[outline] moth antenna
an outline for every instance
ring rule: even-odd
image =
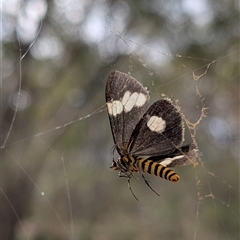
[[[153,189],[149,183],[151,181],[146,180],[145,176],[142,174],[141,175],[144,180],[146,184],[156,195],[160,196],[160,194],[159,194]]]
[[[112,148],[112,158],[115,163],[114,158],[114,154],[116,147],[116,146],[115,144]]]

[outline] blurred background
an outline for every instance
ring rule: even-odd
[[[114,240],[176,239],[180,240],[193,239],[238,239],[239,234],[239,1],[191,0],[170,1],[146,0],[133,1],[81,0],[57,0],[53,1],[37,0],[8,0],[1,3],[1,139],[0,228],[2,240],[14,240],[31,239],[36,240],[79,239]],[[192,142],[191,134],[194,134],[200,151],[200,165],[174,169],[181,177],[181,182],[175,184],[156,177],[146,176],[160,196],[153,193],[142,180],[131,179],[132,188],[139,201],[135,200],[128,188],[126,179],[118,178],[117,172],[110,170],[113,142],[105,104],[105,83],[109,72],[114,69],[129,73],[147,86],[151,93],[151,102],[160,98],[162,93],[179,100],[182,112],[190,122],[195,123],[200,118],[203,107],[207,108],[207,116],[193,129],[186,128],[186,142]]]

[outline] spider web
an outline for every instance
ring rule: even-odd
[[[45,91],[34,81],[30,84],[25,82],[26,73],[24,70],[29,63],[33,67],[26,72],[34,77],[34,65],[29,59],[32,49],[37,45],[43,30],[42,21],[29,46],[25,48],[18,33],[18,44],[19,57],[13,68],[18,68],[17,84],[15,82],[15,91],[10,91],[2,73],[1,80],[1,187],[1,239],[6,239],[7,230],[12,227],[15,239],[53,239],[118,239],[120,234],[120,239],[236,239],[239,234],[239,186],[237,154],[238,140],[231,136],[231,126],[238,127],[238,115],[233,117],[234,109],[238,109],[236,95],[231,96],[235,100],[227,104],[229,100],[230,90],[221,91],[218,98],[220,102],[215,110],[208,97],[219,93],[215,89],[227,82],[219,82],[211,71],[215,66],[218,70],[228,61],[236,58],[240,51],[231,52],[213,60],[176,53],[168,53],[158,49],[154,44],[144,44],[135,37],[125,35],[122,29],[109,20],[105,27],[111,38],[99,52],[106,59],[106,66],[110,61],[108,56],[103,54],[103,48],[112,49],[118,46],[126,56],[110,66],[98,76],[79,77],[73,74],[69,77],[65,76],[61,79],[54,82],[45,82]],[[160,197],[155,196],[141,181],[133,181],[132,186],[140,201],[136,202],[128,191],[127,184],[108,169],[111,163],[111,151],[112,143],[104,98],[104,84],[111,69],[116,69],[130,74],[147,86],[151,93],[151,102],[160,98],[163,93],[177,101],[186,124],[186,142],[194,141],[199,148],[199,157],[197,163],[185,168],[175,169],[182,179],[179,184],[168,183],[156,177],[148,176],[154,188],[160,193]],[[92,80],[90,97],[77,88],[84,88]],[[49,66],[43,63],[39,78],[46,76],[44,72]],[[177,61],[177,69],[171,70],[171,61]],[[229,112],[221,113],[231,104],[235,104]],[[1,71],[6,66],[2,55]],[[227,115],[230,127],[222,119]],[[213,92],[208,95],[208,87]],[[4,101],[7,94],[9,102]],[[62,99],[59,93],[67,97]],[[68,82],[73,77],[76,81]],[[50,70],[46,73],[54,75]],[[160,70],[160,63],[164,65]],[[208,78],[213,75],[214,80]],[[81,85],[76,85],[79,80]],[[228,138],[223,136],[228,133]],[[70,92],[67,96],[66,91]]]

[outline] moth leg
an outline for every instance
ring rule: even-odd
[[[136,177],[133,175],[132,176],[133,178],[139,181],[140,179]]]
[[[144,180],[146,184],[156,195],[160,196],[150,185],[148,179],[147,181],[145,177],[142,173],[141,175]]]
[[[114,157],[114,153],[116,149],[116,145],[115,144],[112,148],[112,158],[113,162],[115,162]]]
[[[119,171],[118,176],[120,177],[124,177],[129,178],[129,179],[133,177],[135,179],[139,181],[140,179],[135,176],[134,176],[132,172],[128,172],[127,174],[127,172]]]
[[[119,171],[118,176],[120,177],[124,177],[129,178],[129,174],[128,176],[126,173]]]
[[[131,187],[130,180],[132,178],[128,177],[128,187],[135,199],[138,201],[138,199],[134,193],[133,192]]]
[[[133,193],[130,182],[131,177],[137,178],[131,173],[127,174],[128,173],[124,173],[120,171],[119,173],[119,177],[126,177],[128,181],[128,187],[135,199],[138,201],[138,199],[134,193]]]

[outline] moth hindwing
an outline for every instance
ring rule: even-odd
[[[177,108],[170,99],[164,98],[153,103],[147,111],[147,107],[149,100],[149,93],[146,88],[134,78],[124,73],[117,71],[112,71],[107,79],[106,88],[106,100],[108,113],[113,137],[116,148],[120,156],[117,161],[113,160],[112,168],[119,171],[119,175],[127,177],[129,181],[132,176],[133,172],[139,172],[149,187],[149,183],[145,179],[143,173],[149,173],[171,181],[177,182],[180,178],[175,172],[167,167],[181,166],[189,164],[194,161],[197,155],[197,150],[194,144],[182,146],[184,138],[184,128],[181,114]]]

